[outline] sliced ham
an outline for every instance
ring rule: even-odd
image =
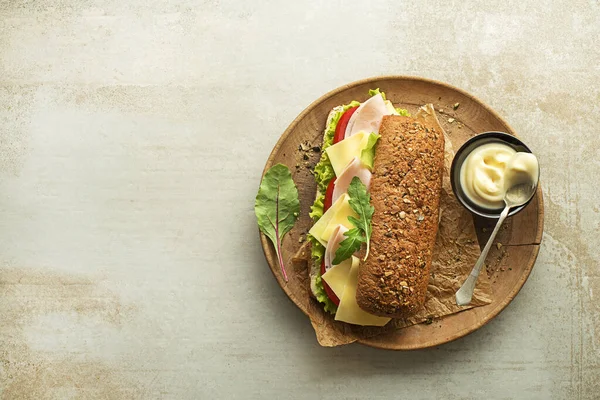
[[[327,244],[324,256],[325,267],[326,271],[330,269],[333,265],[333,261],[335,258],[335,253],[339,247],[340,243],[345,239],[344,233],[348,231],[348,229],[342,225],[338,225],[333,232],[330,239]]]
[[[341,173],[336,179],[332,197],[332,204],[347,191],[351,182],[354,177],[358,177],[365,186],[369,189],[372,174],[361,162],[360,157],[354,157],[354,158]]]
[[[345,138],[349,137],[361,131],[369,133],[373,132],[378,133],[383,116],[392,114],[388,108],[381,94],[373,96],[359,106],[350,119],[345,134]]]

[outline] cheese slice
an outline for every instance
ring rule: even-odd
[[[309,231],[309,233],[314,237],[325,247],[331,232],[329,232],[329,236],[326,236],[326,240],[322,239],[324,231],[328,227],[329,223],[338,212],[341,209],[345,209],[350,206],[348,205],[349,196],[346,194],[339,197],[332,205],[321,217]]]
[[[345,192],[338,200],[343,199],[332,218],[328,222],[321,235],[321,239],[325,241],[329,241],[337,227],[341,225],[347,229],[351,229],[355,227],[348,219],[349,216],[354,216],[352,217],[358,218],[358,216],[350,206],[349,201],[350,196]]]
[[[388,111],[391,115],[400,115],[395,108],[390,100],[386,100],[385,103],[386,107]]]
[[[321,276],[322,278],[328,285],[333,291],[338,298],[341,299],[343,295],[344,289],[347,283],[350,271],[353,265],[359,263],[359,259],[353,255],[351,258],[345,260],[341,263],[334,266]]]
[[[340,176],[343,171],[355,157],[360,157],[363,149],[366,148],[369,136],[369,133],[365,132],[359,132],[352,136],[348,137],[329,147],[325,150],[328,155],[336,176]]]
[[[335,316],[335,320],[357,325],[368,326],[385,326],[390,320],[391,318],[374,316],[360,309],[356,301],[356,292],[358,280],[358,272],[359,264],[357,261],[356,265],[353,264],[349,271],[347,281],[341,297],[340,297],[340,302]]]

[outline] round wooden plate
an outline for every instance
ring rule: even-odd
[[[438,113],[438,117],[456,150],[470,137],[485,131],[502,131],[515,135],[514,131],[497,113],[470,94],[444,83],[418,77],[400,76],[383,76],[356,81],[327,93],[307,107],[288,127],[275,146],[266,164],[263,174],[274,164],[283,163],[289,167],[299,190],[301,214],[295,226],[284,239],[283,254],[291,281],[284,283],[272,244],[261,233],[261,242],[268,264],[282,288],[290,298],[303,312],[307,314],[307,299],[301,297],[299,288],[307,288],[308,278],[304,270],[289,271],[293,266],[291,260],[300,247],[311,224],[308,213],[315,196],[316,186],[310,170],[320,157],[319,149],[313,147],[320,145],[328,113],[335,106],[348,103],[352,100],[364,101],[368,96],[368,89],[380,88],[395,105],[406,108],[413,114],[423,104],[432,103]],[[419,324],[358,342],[382,349],[404,350],[419,349],[440,345],[464,336],[478,329],[500,313],[517,294],[529,276],[538,254],[543,230],[543,199],[540,185],[535,198],[522,212],[508,219],[496,240],[502,246],[494,246],[487,259],[487,272],[491,279],[494,293],[492,303],[447,316],[428,324]],[[496,221],[474,219],[480,245],[484,244]]]

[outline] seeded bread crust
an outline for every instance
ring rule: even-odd
[[[440,195],[444,161],[444,133],[409,117],[397,116],[385,116],[380,127],[381,137],[378,141],[370,189],[371,203],[375,209],[372,219],[372,232],[369,258],[360,266],[356,299],[360,308],[374,315],[402,318],[414,313],[423,306],[429,280],[433,249],[438,227]]]

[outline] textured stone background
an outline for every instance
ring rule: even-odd
[[[0,393],[2,399],[184,399],[408,398],[593,399],[600,393],[600,255],[599,127],[600,79],[600,4],[597,0],[425,2],[404,1],[318,2],[151,0],[5,0],[0,2]],[[383,352],[359,346],[325,349],[318,347],[308,320],[284,296],[264,262],[256,232],[253,203],[263,164],[282,131],[303,108],[323,93],[349,81],[380,74],[418,75],[445,81],[473,93],[504,116],[541,158],[546,210],[545,236],[536,267],[521,293],[499,317],[473,335],[436,349],[406,353]]]

